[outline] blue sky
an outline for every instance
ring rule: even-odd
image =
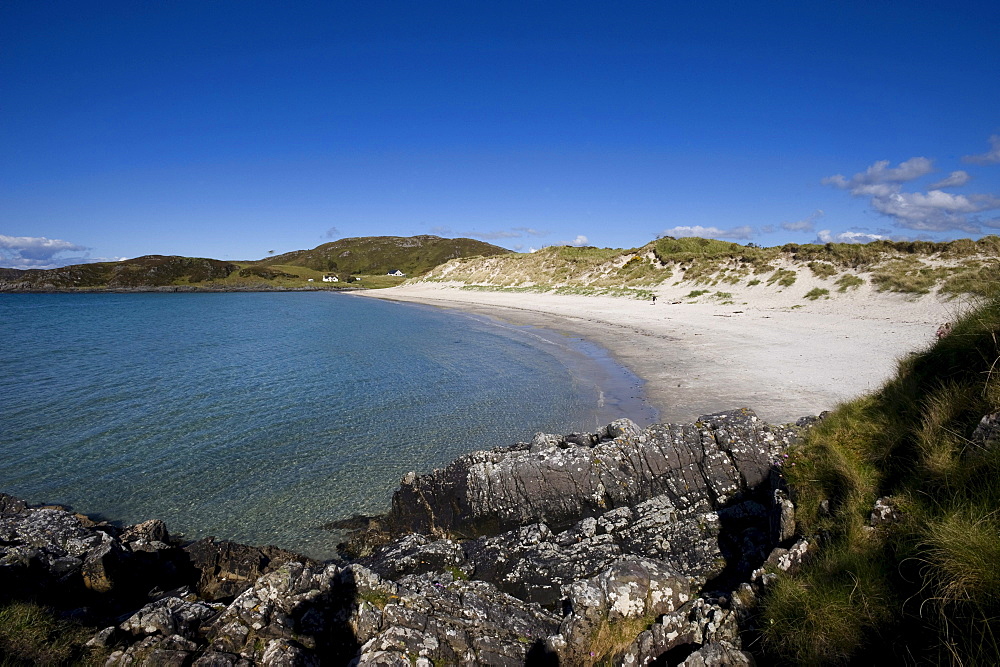
[[[434,2],[75,1],[3,0],[0,11],[0,266],[30,268],[158,253],[252,260],[349,236],[430,234],[473,237],[522,251],[558,243],[633,248],[663,234],[708,236],[761,244],[888,238],[945,240],[1000,232],[1000,2],[936,2]]]

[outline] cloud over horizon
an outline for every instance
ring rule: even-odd
[[[87,263],[97,261],[110,261],[105,259],[91,259],[87,257],[55,257],[61,253],[68,252],[84,252],[90,249],[84,246],[60,239],[49,239],[45,237],[14,237],[0,234],[0,260],[7,268],[30,269],[49,269],[76,263]]]
[[[661,232],[661,236],[671,236],[676,238],[685,237],[696,237],[725,239],[746,240],[752,239],[755,235],[753,228],[747,225],[726,229],[722,229],[715,227],[706,227],[698,225],[692,226],[676,226]]]
[[[888,239],[887,236],[860,231],[846,231],[834,234],[831,230],[822,230],[817,233],[817,239],[813,242],[818,244],[833,243],[839,243],[862,244],[874,241]]]
[[[923,192],[904,192],[902,186],[934,171],[932,160],[925,157],[914,157],[892,168],[888,160],[878,161],[863,172],[859,172],[849,179],[839,174],[822,179],[822,183],[847,191],[854,197],[867,197],[873,210],[894,220],[897,226],[920,231],[943,231],[958,230],[968,233],[978,233],[981,222],[977,214],[1000,208],[1000,198],[990,194],[953,194],[944,192],[943,188],[963,186],[972,178],[966,171],[953,171],[947,177],[932,184]],[[994,150],[987,154],[973,157],[983,165],[992,160],[992,155],[996,153],[1000,162],[1000,137],[993,136]]]

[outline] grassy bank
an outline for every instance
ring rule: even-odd
[[[916,297],[934,292],[947,299],[962,294],[985,295],[1000,279],[1000,237],[987,236],[975,241],[964,239],[943,243],[878,241],[866,244],[790,244],[768,248],[703,238],[661,238],[642,247],[629,249],[553,246],[533,252],[451,260],[416,280],[457,282],[472,285],[551,292],[572,288],[592,290],[584,293],[602,294],[601,290],[647,290],[670,285],[746,288],[757,286],[777,291],[811,282],[801,293],[809,295],[810,289],[828,290],[821,296],[833,298],[867,284],[876,292],[896,292]]]
[[[781,576],[762,609],[766,649],[788,664],[901,663],[975,665],[996,663],[1000,654],[1000,466],[1000,442],[983,436],[980,419],[1000,409],[1000,298],[993,297],[955,323],[953,332],[924,352],[902,360],[896,377],[874,394],[842,406],[820,423],[792,455],[784,473],[794,489],[800,533],[820,537],[821,554],[796,576]],[[888,496],[898,517],[874,527],[869,525],[875,499]]]

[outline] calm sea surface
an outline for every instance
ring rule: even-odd
[[[622,415],[649,424],[656,414],[641,401],[639,381],[592,345],[548,332],[430,308],[331,293],[228,293],[220,294],[4,294],[0,304],[0,490],[36,502],[61,503],[123,523],[162,517],[170,529],[193,539],[208,535],[254,544],[273,544],[319,557],[330,557],[340,536],[321,527],[329,521],[359,513],[383,512],[403,473],[440,467],[462,453],[527,440],[537,431],[560,433],[592,429]]]

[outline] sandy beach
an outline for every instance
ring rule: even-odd
[[[933,343],[938,325],[953,318],[968,305],[959,300],[945,302],[928,295],[914,301],[913,296],[877,293],[864,289],[815,301],[801,299],[809,284],[781,292],[747,289],[732,292],[731,303],[687,298],[692,286],[657,287],[655,303],[627,298],[462,290],[458,285],[419,283],[388,289],[362,292],[369,297],[426,304],[495,317],[514,324],[539,326],[589,340],[608,349],[616,360],[644,380],[647,400],[659,410],[662,422],[689,421],[713,411],[749,407],[765,420],[778,424],[833,408],[840,403],[879,388],[895,371],[898,360]]]

